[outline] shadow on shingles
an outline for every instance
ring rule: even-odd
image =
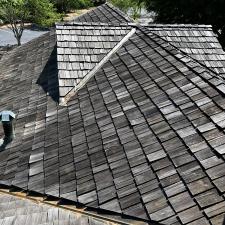
[[[59,103],[59,87],[58,78],[57,59],[57,50],[56,46],[55,46],[50,56],[46,65],[37,81],[37,84],[41,86],[46,93],[56,102]]]

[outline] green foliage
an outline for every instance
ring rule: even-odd
[[[61,18],[60,14],[57,13],[55,7],[54,9],[54,5],[48,0],[27,0],[27,7],[30,13],[30,21],[36,24],[44,27],[48,27],[53,25],[54,23],[55,22],[61,19]]]
[[[91,0],[52,0],[52,2],[56,7],[58,11],[62,13],[63,12],[69,12],[70,10],[77,9],[81,9],[91,7],[93,5]]]
[[[23,0],[0,0],[0,14],[2,18],[8,22],[10,22],[9,19],[23,20],[28,18],[28,14],[29,14],[26,7],[26,2]]]
[[[90,7],[94,4],[91,3],[93,2],[89,0],[71,0],[71,8],[74,9],[82,9]]]
[[[140,17],[141,10],[144,6],[144,1],[142,0],[111,0],[110,2],[115,6],[117,7],[126,13],[128,13],[129,11],[129,13],[133,19],[136,19]]]
[[[92,0],[92,2],[94,6],[98,6],[105,3],[107,1],[105,0]]]
[[[57,13],[55,8],[53,4],[48,1],[50,0],[0,0],[0,18],[3,18],[5,22],[10,22],[10,19],[26,22],[31,22],[41,26],[48,27],[54,24],[54,22],[60,19],[60,14]],[[11,19],[9,17],[11,16]]]
[[[117,7],[126,13],[127,13],[130,8],[132,5],[132,0],[111,0],[110,2],[115,6]]]
[[[12,32],[13,31],[14,35],[17,40],[18,45],[21,45],[21,39],[24,29],[24,23],[27,22],[32,22],[44,27],[53,25],[56,20],[60,19],[59,15],[54,8],[53,4],[51,3],[47,0],[0,0],[0,14],[4,21],[10,23],[11,27]]]
[[[13,31],[14,35],[17,40],[17,44],[21,46],[21,42],[20,41],[23,33],[24,27],[24,23],[27,18],[28,20],[29,15],[29,11],[27,9],[27,2],[26,2],[23,0],[11,0],[7,1],[3,0],[0,0],[0,14],[4,20],[4,21],[9,22],[11,26],[11,30]]]
[[[165,23],[181,23],[204,24],[209,24],[213,25],[214,31],[218,33],[220,40],[224,47],[225,47],[225,0],[145,0],[148,10],[155,11],[157,14],[156,18],[156,22]]]

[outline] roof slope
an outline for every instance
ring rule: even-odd
[[[222,223],[225,212],[224,186],[225,164],[225,122],[225,84],[222,78],[196,60],[180,51],[147,28],[137,27],[137,31],[100,69],[68,102],[68,106],[62,107],[57,104],[58,84],[57,57],[55,43],[55,33],[51,32],[31,42],[12,51],[0,61],[0,80],[0,101],[1,109],[10,109],[16,113],[15,128],[16,138],[0,155],[0,183],[11,185],[27,190],[79,202],[87,206],[110,211],[150,221],[158,221],[164,224],[215,224]]]
[[[1,182],[14,185],[25,189],[73,200],[87,205],[142,218],[160,221],[166,224],[171,224],[176,222],[184,224],[194,221],[198,223],[209,220],[213,222],[220,220],[223,209],[224,199],[223,177],[225,172],[224,151],[224,138],[223,127],[225,98],[221,90],[222,81],[215,77],[208,70],[170,46],[160,38],[143,29],[138,31],[102,68],[69,102],[67,107],[59,107],[45,89],[46,81],[51,89],[56,73],[51,63],[45,64],[51,54],[50,62],[54,59],[54,35],[46,35],[31,43],[13,51],[1,64],[1,76],[4,80],[1,90],[1,105],[11,109],[18,115],[15,123],[16,129],[16,139],[6,151],[0,153],[1,161]],[[221,210],[211,212],[214,208]],[[45,76],[40,78],[41,71]],[[43,73],[47,64],[47,72]],[[14,64],[15,58],[19,64]]]
[[[148,26],[148,30],[158,35],[185,53],[189,55],[217,73],[225,76],[225,53],[222,48],[215,34],[212,29],[212,26],[202,25],[191,25],[181,24],[177,25],[163,24],[153,24]]]
[[[132,22],[134,21],[130,18],[124,13],[109,3],[104,3],[106,4],[101,5],[93,10],[90,11],[80,16],[75,18],[74,21],[79,22],[96,22],[111,23],[115,24]]]
[[[88,73],[120,42],[131,29],[129,26],[119,26],[104,24],[93,23],[87,24],[65,23],[67,24],[59,24],[56,26],[57,38],[57,56],[59,75],[59,90],[60,98],[63,98],[72,88],[77,86]]]
[[[81,164],[75,161],[78,151],[72,148],[72,128],[77,130],[81,124],[74,127],[73,121],[69,120],[69,109],[58,105],[57,100],[58,81],[57,66],[57,58],[55,44],[55,34],[52,32],[46,34],[39,38],[14,50],[4,57],[0,63],[1,69],[0,76],[2,81],[1,86],[1,110],[9,109],[15,112],[17,116],[14,122],[15,126],[15,139],[4,151],[0,152],[1,161],[0,164],[0,183],[15,186],[26,190],[79,202],[94,207],[98,207],[98,200],[96,185],[95,186],[96,179],[101,179],[102,173],[98,173],[99,178],[92,176],[94,164]],[[100,208],[115,212],[122,212],[117,206],[117,200],[115,197],[115,204],[103,206]],[[4,133],[1,129],[1,137]],[[134,215],[127,213],[131,216],[135,216]],[[89,169],[85,166],[89,165]],[[112,196],[108,192],[107,195]]]

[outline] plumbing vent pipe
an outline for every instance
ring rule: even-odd
[[[15,118],[15,114],[13,112],[9,111],[4,111],[0,112],[0,119],[2,122],[4,133],[5,137],[4,135],[3,145],[2,143],[1,148],[3,148],[13,140],[14,136],[13,119]]]

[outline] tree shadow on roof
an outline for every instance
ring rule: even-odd
[[[37,85],[38,83],[43,89],[55,102],[59,103],[59,85],[58,78],[57,59],[57,50],[56,46],[55,46],[49,58],[47,63],[44,68],[40,76],[37,81]]]

